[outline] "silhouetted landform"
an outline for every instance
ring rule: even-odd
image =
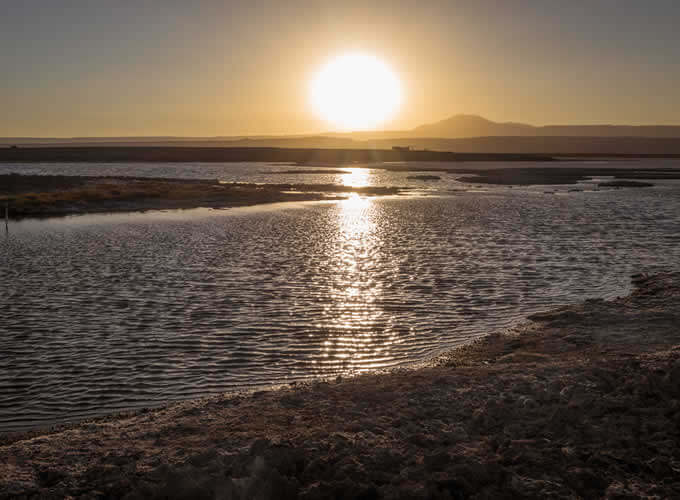
[[[71,147],[23,148],[0,148],[0,162],[281,162],[310,163],[317,162],[336,165],[356,163],[413,161],[429,162],[476,161],[552,161],[551,157],[543,155],[505,154],[473,154],[438,151],[411,150],[347,149],[244,148],[203,148],[181,147]]]
[[[680,158],[680,139],[672,138],[666,138],[570,137],[481,137],[466,139],[429,139],[401,140],[397,143],[408,143],[419,149],[425,149],[455,151],[465,151],[471,153],[541,154],[556,157],[568,157],[655,158]],[[384,143],[377,143],[376,147],[382,147]],[[396,141],[391,141],[387,144],[392,144]]]
[[[135,138],[119,142],[108,142],[32,143],[21,146],[19,150],[29,147],[43,147],[54,148],[56,144],[66,144],[70,147],[144,147],[255,148],[332,149],[369,149],[388,150],[395,146],[408,146],[417,150],[447,151],[486,154],[533,154],[553,156],[598,157],[680,157],[680,138],[612,137],[486,137],[459,139],[441,138],[416,138],[398,137],[387,139],[360,140],[341,137],[328,137],[312,136],[305,137],[248,138],[236,139],[184,139],[135,142]],[[0,161],[14,161],[9,159],[3,160],[6,148],[0,147]]]
[[[386,187],[355,187],[332,184],[266,184],[224,183],[214,180],[157,179],[125,177],[95,177],[23,175],[0,175],[0,206],[4,215],[4,204],[8,204],[10,218],[58,216],[87,213],[207,207],[219,208],[289,201],[305,201],[344,198],[347,193],[358,193],[366,196],[398,194],[408,188]]]
[[[498,136],[548,136],[571,137],[642,137],[665,138],[680,138],[680,126],[668,126],[652,125],[640,126],[618,125],[558,125],[536,126],[520,123],[507,122],[503,123],[494,122],[479,116],[459,114],[435,123],[422,125],[410,131],[410,136],[417,137],[464,138]]]
[[[432,175],[416,175],[412,176],[408,176],[407,179],[421,180],[426,181],[437,181],[441,179],[441,177],[440,176]]]
[[[376,131],[283,136],[187,137],[93,137],[58,138],[0,138],[0,146],[45,147],[65,146],[80,147],[144,147],[251,148],[338,149],[387,150],[394,148],[492,154],[534,154],[554,156],[609,156],[680,157],[680,126],[576,125],[535,126],[519,123],[497,123],[472,115],[457,115],[444,120],[403,131]]]
[[[680,166],[676,168],[630,169],[598,167],[581,167],[531,168],[506,168],[482,170],[450,169],[450,173],[472,173],[475,175],[465,176],[456,179],[462,182],[474,183],[508,185],[530,185],[571,184],[597,177],[611,176],[617,179],[680,179]],[[631,181],[617,181],[616,185],[623,187],[643,187],[631,184]],[[603,182],[599,185],[615,186],[614,182],[610,183]]]
[[[476,115],[458,114],[437,122],[421,125],[409,130],[384,130],[341,133],[299,134],[291,135],[267,135],[200,137],[165,136],[149,137],[88,137],[54,138],[14,137],[0,138],[0,145],[52,144],[109,145],[137,144],[158,145],[192,143],[211,143],[243,141],[314,140],[318,142],[325,141],[325,145],[298,147],[337,147],[332,145],[341,141],[375,141],[399,139],[426,139],[430,138],[453,139],[488,137],[554,137],[571,138],[575,137],[596,138],[680,138],[680,125],[644,125],[640,126],[603,124],[597,125],[556,125],[538,126],[513,122],[495,122]],[[399,147],[408,147],[408,145],[395,145]]]
[[[680,492],[678,443],[680,439],[680,273],[633,277],[635,288],[629,296],[610,301],[595,299],[534,315],[505,335],[493,334],[472,345],[447,353],[429,367],[302,384],[290,388],[237,395],[217,396],[55,428],[5,436],[0,451],[0,498],[35,497],[60,498],[97,495],[106,498],[242,498],[315,500],[329,498],[472,498],[677,498]]]
[[[652,187],[655,185],[647,182],[624,180],[618,180],[616,181],[602,182],[598,183],[598,186],[603,187]]]

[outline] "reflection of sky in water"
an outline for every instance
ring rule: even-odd
[[[38,163],[0,163],[0,173],[10,173],[64,175],[161,177],[189,179],[218,179],[224,182],[315,184],[337,183],[347,186],[404,186],[426,191],[456,191],[465,187],[455,180],[461,175],[451,174],[440,174],[441,179],[435,182],[408,178],[413,172],[383,170],[374,165],[366,165],[371,168],[362,168],[355,166],[303,166],[250,162],[238,163]],[[676,166],[673,160],[653,160],[631,161],[609,161],[607,167],[627,168],[638,166],[642,168],[666,168]],[[508,163],[496,162],[474,162],[474,167],[483,169],[490,168],[507,167]],[[459,168],[470,163],[428,163],[427,167],[448,168]],[[321,170],[346,170],[347,174],[319,173],[295,173],[296,170],[308,171],[316,169]],[[512,168],[536,168],[536,163],[512,162]],[[509,187],[484,185],[483,190],[507,191]],[[571,162],[562,164],[569,167],[588,166],[588,162]],[[545,186],[534,186],[521,189],[543,193]],[[551,189],[566,192],[571,185],[551,186]],[[680,181],[654,181],[654,184],[679,185]],[[561,166],[556,162],[553,166]]]

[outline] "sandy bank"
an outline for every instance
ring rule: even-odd
[[[350,192],[368,196],[398,194],[406,189],[395,187],[356,187],[331,184],[270,184],[222,183],[216,180],[155,179],[147,178],[115,177],[49,176],[8,174],[0,176],[0,208],[4,217],[5,203],[9,208],[9,216],[14,218],[58,216],[102,212],[115,212],[206,207],[221,208],[279,202],[324,200],[345,198]]]
[[[538,314],[506,335],[497,334],[439,358],[428,368],[325,382],[237,397],[219,397],[172,405],[163,409],[83,423],[63,430],[6,438],[0,449],[0,496],[111,498],[546,498],[672,498],[680,494],[680,273],[636,277],[630,296],[611,301],[592,300]]]

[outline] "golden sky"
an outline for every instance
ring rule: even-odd
[[[357,51],[373,55],[388,64],[401,80],[403,99],[399,112],[382,128],[405,129],[460,113],[478,114],[495,121],[518,121],[536,124],[651,123],[680,124],[680,108],[677,104],[680,85],[680,47],[675,20],[680,19],[680,2],[670,0],[575,2],[527,0],[507,1],[357,2],[297,1],[231,2],[91,1],[49,2],[29,0],[4,6],[0,24],[0,110],[0,136],[128,136],[151,135],[211,136],[320,133],[334,128],[317,117],[310,106],[309,83],[320,66],[337,55]]]

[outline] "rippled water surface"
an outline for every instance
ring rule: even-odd
[[[1,334],[0,357],[0,430],[12,430],[235,389],[391,367],[425,359],[441,351],[512,324],[530,312],[588,297],[610,297],[626,293],[631,273],[680,267],[680,183],[665,182],[651,189],[546,194],[540,189],[489,188],[417,197],[353,198],[340,202],[285,204],[222,211],[201,209],[140,214],[94,215],[10,223],[9,233],[0,233]]]

